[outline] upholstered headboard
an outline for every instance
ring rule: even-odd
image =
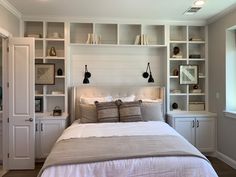
[[[153,100],[158,99],[162,99],[163,101],[163,115],[165,112],[165,89],[164,87],[154,86],[90,86],[84,85],[82,86],[72,87],[70,91],[70,115],[72,123],[75,119],[79,119],[80,113],[79,107],[80,101],[80,97],[98,97],[111,96],[115,98],[118,97],[124,97],[132,95],[135,95],[135,99],[137,100],[142,99],[151,99]]]

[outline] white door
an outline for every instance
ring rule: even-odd
[[[196,121],[196,147],[202,152],[210,152],[214,151],[215,147],[215,119],[213,118],[197,118]]]
[[[50,152],[52,148],[56,141],[62,133],[64,129],[63,125],[61,120],[41,120],[40,123],[40,142],[41,158],[46,158]]]
[[[195,119],[193,118],[176,118],[175,121],[175,127],[176,131],[180,134],[186,139],[193,145],[195,145]]]
[[[9,106],[9,169],[34,169],[35,149],[35,133],[34,129],[35,127],[34,123],[35,119],[34,106],[34,38],[10,38],[9,41]]]

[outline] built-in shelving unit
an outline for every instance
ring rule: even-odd
[[[87,46],[85,45],[100,46],[111,46],[115,47],[120,46],[128,47],[133,46],[140,46],[161,47],[165,47],[165,25],[153,25],[131,24],[116,24],[94,23],[70,23],[70,45],[80,45]]]
[[[66,66],[66,54],[65,49],[66,51],[65,28],[65,22],[58,22],[36,21],[24,21],[24,37],[35,37],[35,63],[50,63],[55,64],[55,85],[35,85],[35,98],[40,98],[42,101],[42,108],[40,112],[37,112],[37,114],[42,115],[46,115],[51,114],[54,108],[58,105],[62,110],[62,111],[67,113],[67,89]],[[56,56],[49,56],[49,52],[52,47],[54,47],[56,51]],[[57,74],[58,69],[62,69],[62,75]],[[53,94],[54,91],[60,92],[62,94]]]
[[[207,35],[205,26],[187,26],[169,25],[169,41],[168,39],[169,46],[169,50],[167,62],[167,112],[177,111],[194,111],[191,105],[198,107],[202,111],[207,111],[208,109],[207,94],[208,96],[207,83],[207,44]],[[198,65],[199,74],[198,79],[199,81],[197,85],[198,91],[192,87],[195,85],[181,85],[179,79],[179,65]],[[173,54],[174,47],[178,47],[181,51],[177,55]],[[178,107],[177,109],[172,108],[173,103],[177,103]]]

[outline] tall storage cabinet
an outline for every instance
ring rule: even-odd
[[[31,21],[24,21],[24,37],[35,37],[35,64],[53,64],[55,77],[54,78],[54,84],[48,85],[44,84],[40,85],[35,84],[35,89],[36,111],[35,132],[36,130],[36,158],[46,158],[56,140],[61,134],[67,125],[68,115],[68,109],[67,104],[68,100],[67,91],[67,79],[66,70],[67,66],[66,51],[65,24],[64,22]],[[53,110],[56,108],[62,110],[62,116],[53,116]],[[49,53],[53,48],[55,49],[54,54]],[[35,72],[41,72],[36,66]]]

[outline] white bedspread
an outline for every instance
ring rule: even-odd
[[[43,172],[42,177],[218,177],[211,165],[205,160],[200,158],[194,157],[154,157],[152,158],[143,158],[120,160],[109,161],[103,162],[99,162],[87,164],[81,164],[67,165],[51,167],[47,169]],[[78,122],[74,122],[70,127],[66,129],[58,141],[65,139],[96,136],[97,137],[119,136],[136,135],[176,135],[182,137],[172,128],[167,124],[163,122],[146,122],[124,123],[111,123],[89,124],[78,124]]]

